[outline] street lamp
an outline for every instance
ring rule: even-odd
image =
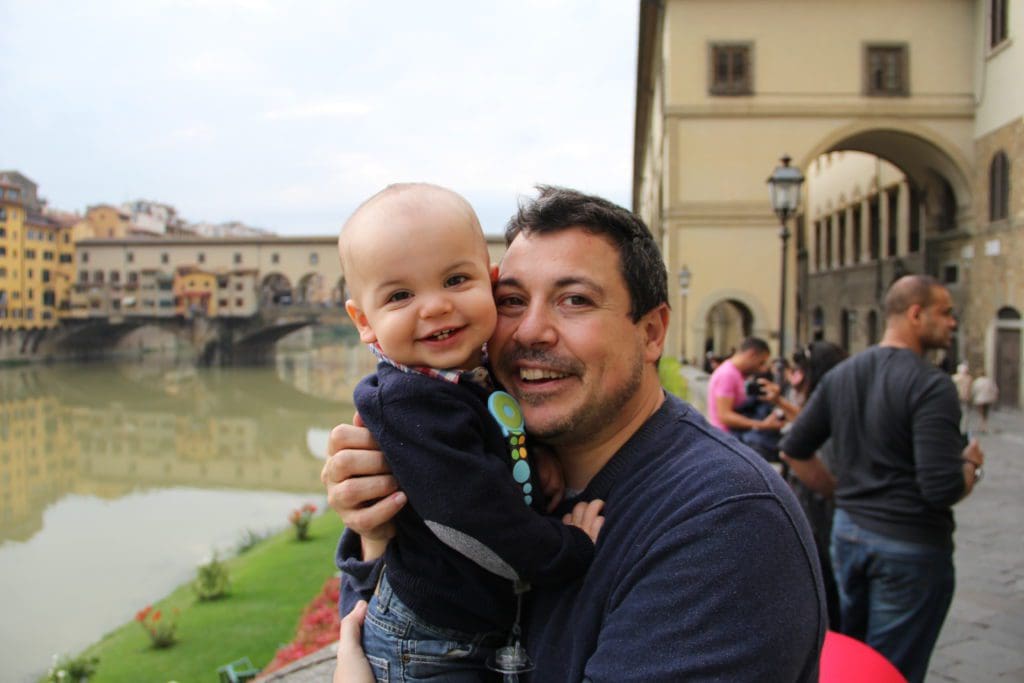
[[[685,263],[678,272],[678,278],[682,303],[681,320],[682,318],[681,341],[681,358],[683,363],[687,363],[686,348],[686,339],[688,324],[687,325],[686,307],[691,279],[691,273]]]
[[[787,273],[787,245],[790,234],[787,224],[787,219],[794,214],[799,204],[801,186],[805,178],[798,168],[790,166],[791,157],[783,155],[780,160],[782,164],[776,167],[772,174],[767,180],[772,208],[780,220],[781,228],[779,234],[781,241],[781,277],[779,317],[779,356],[785,358],[785,328]]]

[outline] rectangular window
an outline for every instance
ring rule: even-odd
[[[712,43],[709,48],[709,93],[713,95],[749,95],[753,93],[752,80],[752,43]]]
[[[205,255],[203,252],[199,252],[197,256],[197,260],[199,264],[205,263]]]
[[[43,254],[43,260],[46,261],[53,261],[54,259],[54,253],[51,251],[44,251]]]
[[[100,270],[96,270],[94,273],[93,281],[98,284],[104,283],[104,271]]]
[[[233,256],[233,260],[234,264],[241,264],[242,262],[242,255],[243,254],[235,252]]]
[[[896,45],[865,45],[865,56],[864,91],[867,96],[908,96],[910,91],[909,87],[908,48],[904,43]]]
[[[87,284],[89,280],[88,271],[81,271],[79,274],[79,282],[83,284]]]
[[[117,271],[110,271],[110,278],[109,278],[111,283],[119,283],[120,279],[120,273]]]
[[[942,269],[942,282],[946,284],[956,284],[958,281],[958,266],[955,264],[945,264]]]
[[[235,302],[237,307],[242,307],[243,305],[243,299],[239,298],[236,298]]]
[[[271,258],[271,263],[274,264],[278,264],[280,261],[280,257],[279,253],[272,253]]]
[[[85,264],[89,262],[89,253],[87,252],[83,252],[81,256],[81,263]]]
[[[991,48],[998,46],[1004,42],[1007,38],[1007,0],[989,0],[989,44]]]
[[[137,284],[138,280],[138,273],[135,271],[130,271],[128,274],[128,283],[133,284]]]
[[[25,249],[24,254],[24,258],[27,259],[35,259],[36,255],[36,253],[34,249]]]
[[[51,271],[44,268],[41,272],[41,278],[43,283],[49,283],[51,280]]]
[[[59,263],[72,263],[72,255],[68,253],[64,253],[59,255],[59,260],[58,258]]]
[[[318,263],[318,254],[314,252],[315,253],[310,253],[309,258],[309,264],[312,265],[317,265]]]
[[[126,255],[126,262],[129,263],[133,263],[134,261],[134,256],[133,252],[127,252]]]
[[[169,262],[169,258],[168,253],[164,252],[162,253],[161,254],[161,264],[168,264]]]

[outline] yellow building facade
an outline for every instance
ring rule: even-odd
[[[74,271],[74,247],[70,225],[47,216],[36,196],[36,185],[17,172],[2,172],[0,176],[0,330],[30,330],[57,326],[60,313],[68,308],[71,284]]]
[[[1021,315],[1024,299],[1020,278],[1021,248],[1024,103],[1019,81],[1024,65],[1018,42],[1024,29],[1024,0],[865,0],[855,3],[832,0],[643,0],[640,13],[633,189],[633,204],[660,241],[672,278],[673,325],[668,352],[696,361],[708,351],[725,354],[746,334],[777,341],[780,328],[785,328],[786,353],[813,337],[842,341],[854,352],[874,341],[881,326],[879,293],[900,273],[925,272],[947,281],[962,318],[956,354],[1003,376],[1013,395],[1019,397]],[[785,153],[826,201],[807,202],[788,224],[793,234],[783,254],[779,223],[768,200],[766,180]],[[889,163],[896,174],[870,164],[844,188],[835,186],[833,165],[859,166],[848,153],[860,153]],[[779,320],[783,287],[786,293],[786,320]]]

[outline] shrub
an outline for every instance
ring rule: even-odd
[[[139,623],[148,635],[154,648],[161,649],[170,647],[177,642],[176,633],[179,610],[175,607],[171,618],[164,619],[161,610],[153,610],[151,606],[147,606],[136,614],[135,620]]]
[[[680,364],[675,358],[667,357],[662,357],[659,361],[658,368],[659,376],[662,386],[668,392],[684,400],[688,400],[688,392],[686,380],[682,376],[680,370]]]
[[[85,683],[96,671],[99,661],[99,657],[81,655],[77,657],[63,656],[58,658],[55,654],[53,665],[47,673],[46,683]]]
[[[195,593],[200,601],[216,600],[227,595],[230,585],[229,573],[225,563],[221,562],[216,552],[208,563],[200,565],[197,569],[197,576],[192,586]]]
[[[300,508],[293,510],[289,517],[289,521],[295,530],[297,540],[302,541],[309,539],[309,526],[313,516],[317,512],[317,507],[310,503],[306,503]]]
[[[241,555],[247,552],[266,539],[270,535],[266,532],[258,532],[251,529],[246,529],[243,533],[242,537],[239,541],[236,548],[236,554]]]

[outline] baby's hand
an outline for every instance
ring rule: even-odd
[[[580,502],[575,505],[571,513],[566,513],[563,517],[563,524],[575,526],[583,530],[595,544],[605,518],[599,514],[603,508],[604,500],[594,500],[589,502]]]

